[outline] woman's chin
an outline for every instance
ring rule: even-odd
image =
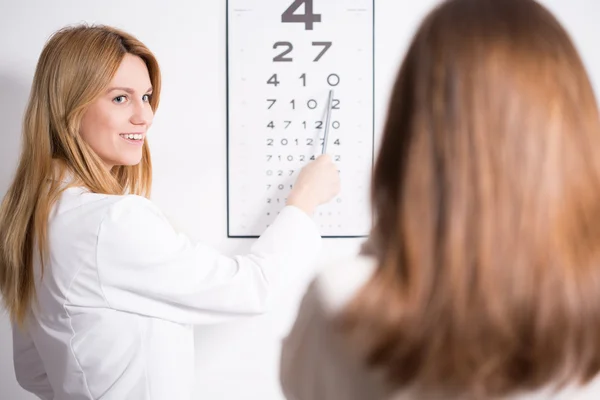
[[[141,162],[142,158],[142,156],[141,151],[139,155],[132,155],[124,157],[120,157],[119,159],[115,160],[111,163],[109,163],[115,166],[115,167],[122,166],[133,166],[137,165]]]

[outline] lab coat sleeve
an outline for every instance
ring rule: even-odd
[[[54,399],[54,393],[47,376],[46,371],[40,356],[27,330],[22,329],[15,324],[12,325],[13,346],[13,357],[15,373],[17,381],[22,388],[43,400],[50,400]]]
[[[352,353],[347,343],[333,325],[333,314],[324,307],[321,298],[318,278],[310,284],[301,302],[296,319],[289,334],[283,339],[280,360],[280,382],[283,393],[287,400],[357,400],[382,398],[379,387],[375,385],[363,366],[358,356]]]
[[[285,207],[271,225],[251,247],[249,254],[232,257],[226,257],[212,248],[201,243],[195,243],[183,234],[176,232],[160,211],[148,200],[139,196],[128,196],[111,206],[99,228],[96,259],[101,290],[109,307],[128,312],[189,324],[204,324],[218,322],[234,317],[262,313],[266,310],[270,284],[276,280],[278,274],[293,274],[299,269],[313,268],[321,243],[321,237],[315,223],[307,214],[292,206]]]

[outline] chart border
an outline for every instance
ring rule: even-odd
[[[225,9],[225,36],[226,82],[226,94],[225,98],[226,108],[226,190],[227,205],[226,207],[227,219],[227,238],[253,239],[261,237],[259,235],[232,235],[230,229],[230,191],[229,146],[229,136],[230,132],[229,119],[230,114],[229,105],[229,97],[230,99],[229,86],[229,4],[230,0],[226,0]],[[372,0],[372,56],[372,100],[372,154],[371,171],[373,170],[375,161],[375,68],[375,0]],[[340,239],[365,238],[369,235],[322,235],[321,237],[325,239]]]

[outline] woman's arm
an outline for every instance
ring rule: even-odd
[[[248,254],[234,257],[228,257],[205,245],[193,242],[184,235],[177,233],[156,207],[147,199],[137,196],[128,196],[111,206],[99,229],[96,256],[99,280],[107,305],[111,308],[182,323],[203,324],[216,322],[238,316],[264,313],[272,286],[279,274],[307,275],[305,271],[313,268],[321,243],[321,238],[315,223],[306,213],[293,206],[287,206],[254,244]]]

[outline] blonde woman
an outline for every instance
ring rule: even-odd
[[[310,216],[318,205],[328,201],[339,191],[339,175],[329,157],[322,157],[302,169],[286,206],[275,221],[255,243],[249,255],[229,258],[200,243],[195,243],[174,231],[158,208],[148,198],[151,182],[151,162],[146,136],[160,99],[160,69],[152,53],[139,41],[125,32],[104,26],[72,26],[56,32],[47,43],[39,59],[23,126],[24,145],[16,175],[0,208],[0,292],[13,322],[15,371],[20,385],[43,399],[154,399],[190,399],[193,373],[193,324],[208,324],[238,316],[263,313],[270,283],[277,273],[312,263],[322,239]]]
[[[281,375],[283,388],[289,400],[536,399],[593,400],[600,398],[600,132],[600,119],[594,94],[580,57],[564,29],[544,7],[531,0],[449,0],[443,2],[425,18],[410,46],[394,86],[372,185],[372,202],[376,217],[370,241],[360,256],[332,264],[320,272],[307,292],[294,327],[283,345]]]

